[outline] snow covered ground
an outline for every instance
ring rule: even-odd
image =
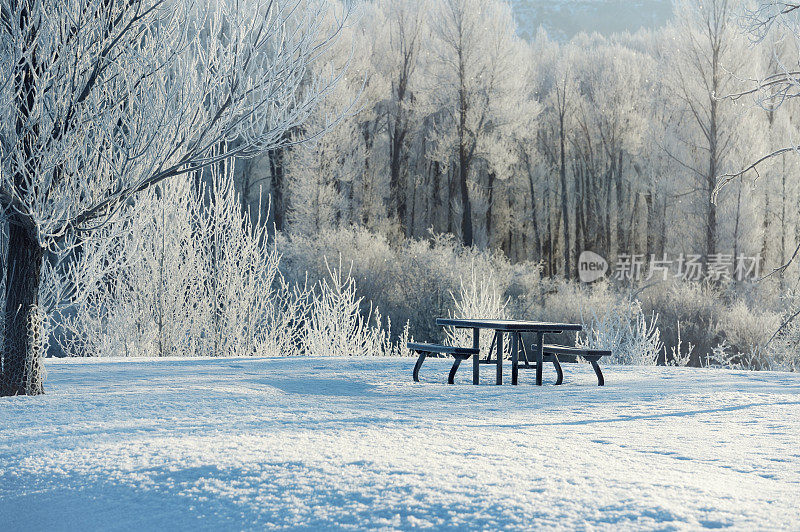
[[[800,375],[679,368],[606,367],[607,387],[598,389],[589,365],[565,365],[565,385],[533,387],[533,372],[524,372],[520,387],[468,386],[469,368],[461,369],[459,386],[444,385],[449,361],[430,359],[422,369],[424,384],[411,383],[412,359],[288,358],[280,359],[50,360],[46,397],[0,398],[0,530],[76,529],[332,529],[347,528],[528,529],[532,527],[609,529],[800,528]]]

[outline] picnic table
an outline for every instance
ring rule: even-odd
[[[473,384],[479,384],[479,368],[481,364],[496,364],[496,384],[501,385],[503,381],[503,351],[504,335],[509,333],[511,342],[511,358],[512,368],[511,377],[512,385],[518,384],[519,356],[523,333],[533,333],[537,336],[533,354],[536,364],[536,385],[542,385],[543,377],[542,368],[544,360],[544,335],[561,333],[569,331],[580,331],[582,328],[580,324],[511,320],[481,319],[437,318],[436,323],[440,326],[449,326],[458,328],[473,329],[473,349],[479,349],[480,329],[494,330],[495,334],[493,343],[496,350],[495,359],[480,360],[479,356],[473,356]]]

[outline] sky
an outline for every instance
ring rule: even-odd
[[[672,13],[672,0],[512,0],[512,5],[521,36],[528,38],[534,35],[539,25],[543,25],[552,38],[565,40],[582,31],[590,32],[595,31],[606,34],[624,31],[634,31],[642,27],[657,27],[663,25]]]

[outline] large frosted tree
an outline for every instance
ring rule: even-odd
[[[165,179],[235,157],[252,155],[288,142],[287,130],[301,125],[337,76],[321,79],[309,76],[309,67],[337,30],[320,24],[331,3],[313,0],[200,0],[3,0],[0,11],[0,203],[7,228],[7,255],[4,262],[5,304],[3,311],[3,344],[0,353],[0,395],[41,394],[38,311],[44,258],[87,236],[124,210],[132,196]]]

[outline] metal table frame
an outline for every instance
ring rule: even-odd
[[[448,326],[473,330],[473,348],[479,349],[480,329],[494,330],[496,343],[496,360],[491,360],[491,347],[488,360],[480,360],[479,354],[473,356],[473,385],[479,385],[479,370],[480,364],[496,364],[496,384],[501,385],[503,381],[502,365],[503,361],[503,334],[511,333],[512,375],[511,373],[512,385],[518,385],[519,357],[519,346],[522,333],[534,333],[536,337],[536,346],[534,354],[536,362],[536,384],[542,386],[542,379],[544,335],[562,333],[568,331],[579,331],[583,328],[578,324],[507,320],[444,318],[437,318],[436,323],[440,326]]]

